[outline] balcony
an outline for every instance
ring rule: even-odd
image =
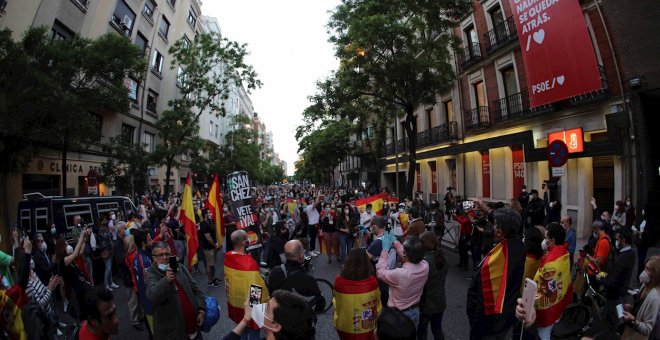
[[[503,47],[509,43],[516,40],[518,36],[515,23],[513,16],[511,16],[503,22],[498,25],[492,30],[488,32],[483,36],[485,44],[485,49],[487,53],[491,53]]]
[[[466,110],[464,113],[464,125],[465,131],[471,130],[482,129],[486,129],[490,127],[490,120],[489,111],[487,106],[480,106],[470,110]]]
[[[570,106],[576,106],[594,103],[599,102],[603,100],[608,99],[610,95],[608,86],[607,81],[605,69],[602,65],[598,65],[600,75],[601,85],[601,89],[588,93],[575,96],[570,98]]]
[[[469,67],[479,62],[482,58],[481,51],[479,43],[471,43],[467,47],[460,50],[456,53],[456,57],[460,70],[463,71]]]
[[[528,89],[523,89],[521,92],[510,95],[504,98],[499,99],[492,102],[493,114],[493,119],[496,123],[513,120],[521,118],[526,118],[538,114],[551,112],[557,109],[556,103],[543,105],[538,107],[530,108],[529,93]]]
[[[419,148],[436,145],[458,139],[458,125],[456,121],[452,121],[447,124],[443,124],[420,132],[417,135],[417,148]],[[408,138],[402,138],[397,141],[397,146],[396,150],[400,153],[408,153]],[[395,154],[394,143],[384,145],[384,156],[390,156]]]

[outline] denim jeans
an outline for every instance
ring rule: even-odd
[[[104,258],[104,285],[109,287],[112,283],[112,267],[113,257],[111,256],[107,256],[109,257]]]
[[[440,313],[432,314],[420,313],[419,324],[417,330],[417,339],[427,339],[427,333],[429,322],[431,326],[431,331],[435,340],[440,340],[444,339],[444,335],[442,331],[442,322],[443,314],[441,311]]]
[[[352,248],[353,244],[352,240],[350,239],[348,234],[342,232],[338,232],[339,244],[339,259],[343,262],[346,258],[348,251]]]
[[[415,308],[405,311],[401,311],[412,320],[416,328],[419,323],[420,318],[419,307],[415,307]]]

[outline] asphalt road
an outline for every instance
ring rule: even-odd
[[[450,267],[446,283],[447,307],[443,320],[443,327],[446,339],[464,340],[468,338],[469,330],[469,324],[465,312],[466,293],[470,280],[466,279],[466,273],[460,271],[454,266],[458,261],[458,256],[451,245],[445,244],[444,250]],[[227,316],[227,303],[224,286],[216,288],[212,287],[207,284],[206,274],[192,274],[206,295],[210,295],[218,298],[221,311],[221,318],[210,333],[202,333],[205,339],[220,339],[229,332],[236,325]],[[148,339],[146,331],[137,331],[132,327],[128,316],[127,299],[127,293],[125,287],[115,290],[115,302],[120,321],[119,334],[112,338],[117,339]],[[313,275],[327,280],[332,283],[340,270],[340,265],[335,261],[331,264],[326,263],[327,257],[323,254],[312,259],[315,270]],[[338,339],[337,335],[332,323],[333,308],[328,311],[319,315],[316,327],[316,339]],[[216,272],[218,278],[223,281],[222,266],[220,265]],[[219,254],[217,263],[222,264],[224,254]],[[65,323],[69,321],[69,317],[61,313]],[[61,303],[58,309],[62,312]],[[116,279],[115,282],[121,282]]]

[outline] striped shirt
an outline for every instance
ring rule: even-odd
[[[26,292],[29,298],[37,303],[44,313],[49,316],[53,314],[53,297],[51,292],[39,279],[35,274],[31,274],[27,286]]]

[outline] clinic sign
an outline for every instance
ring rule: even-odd
[[[554,140],[559,140],[563,141],[566,145],[568,149],[568,153],[576,153],[584,151],[584,146],[583,133],[582,128],[577,128],[573,129],[556,132],[550,133],[548,135],[548,144],[551,144]]]
[[[577,0],[511,0],[512,13],[515,19],[525,66],[527,80],[530,91],[530,106],[535,107],[551,103],[578,95],[600,90],[602,87],[600,75],[591,39],[588,33],[582,10]]]

